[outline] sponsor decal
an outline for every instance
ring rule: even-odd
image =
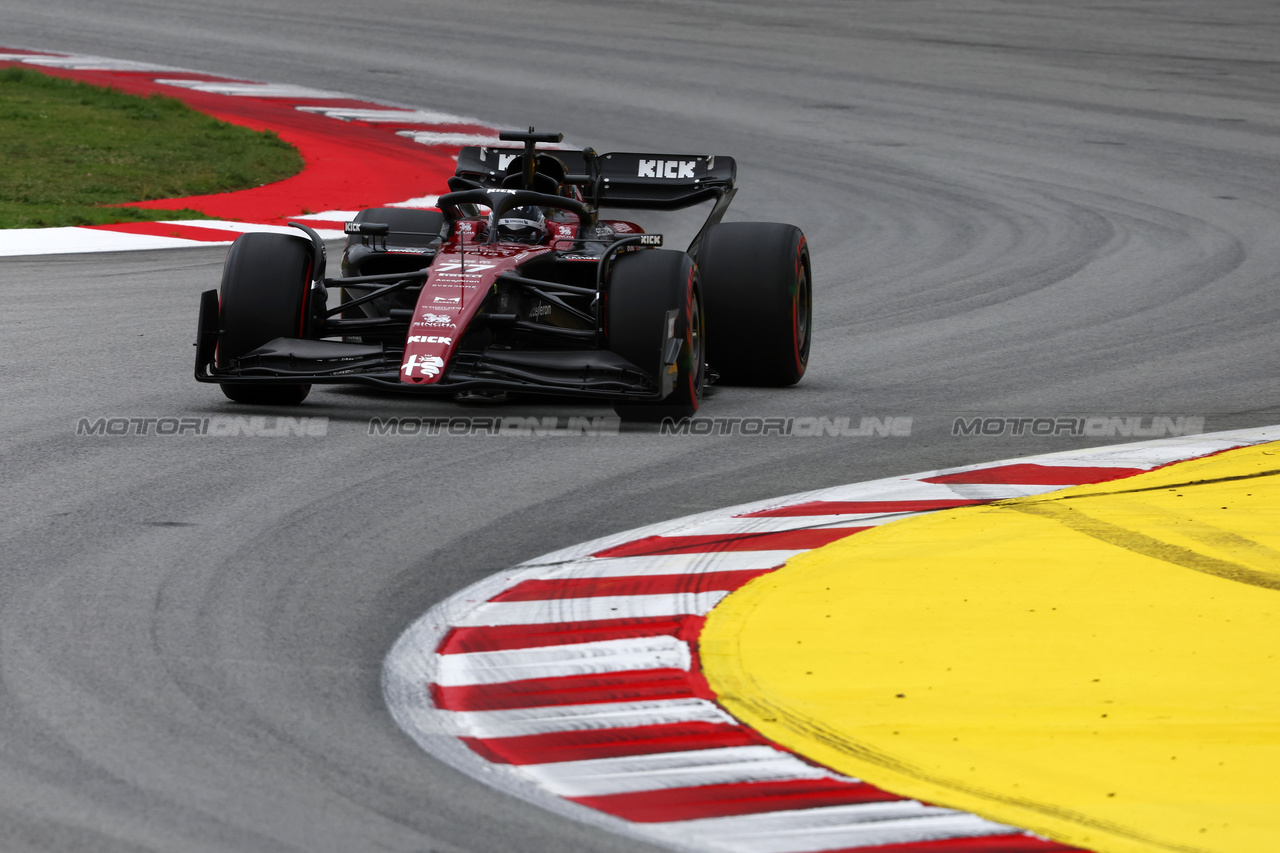
[[[618,233],[625,234],[634,233],[635,230],[630,223],[624,222],[611,222],[612,230]]]
[[[437,376],[444,365],[443,359],[438,356],[420,356],[415,354],[410,356],[408,360],[402,367],[402,371],[408,376],[412,376],[415,369],[419,369],[423,376]]]
[[[460,306],[461,297],[433,296],[433,304]]]
[[[645,234],[640,236],[639,244],[643,246],[663,246],[663,235],[659,234]]]
[[[575,261],[598,261],[599,257],[584,255],[563,255],[560,260]]]
[[[686,160],[650,160],[640,159],[638,166],[638,177],[673,179],[693,179],[696,161]]]
[[[575,229],[572,225],[560,224],[556,226],[556,233],[558,237],[572,237]]]
[[[452,273],[456,275],[458,270],[466,270],[466,274],[477,273],[494,268],[497,264],[489,264],[472,261],[465,262],[459,261],[446,261],[444,262],[439,262],[432,268],[443,274],[448,274]]]
[[[528,316],[532,319],[537,319],[541,317],[549,317],[551,313],[551,305],[545,304],[538,304],[531,309]]]
[[[455,323],[453,322],[453,318],[447,315],[441,315],[428,312],[423,315],[422,320],[414,325],[455,327]]]
[[[427,343],[452,345],[453,341],[453,337],[426,335],[412,335],[407,338],[407,343]]]

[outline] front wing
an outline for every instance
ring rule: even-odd
[[[667,397],[674,389],[675,361],[679,351],[679,339],[671,339],[664,348],[664,368],[657,378],[613,352],[599,350],[507,350],[463,351],[455,354],[438,382],[418,386],[400,382],[401,352],[381,345],[295,338],[276,338],[234,360],[224,369],[215,366],[218,325],[217,291],[207,291],[202,297],[194,378],[201,382],[245,384],[358,384],[411,393],[446,394],[474,390],[495,390],[612,399],[658,400]]]

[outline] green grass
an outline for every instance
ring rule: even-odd
[[[0,228],[44,227],[168,219],[204,218],[198,212],[104,207],[114,204],[234,191],[273,182],[298,173],[304,164],[296,150],[272,133],[261,133],[222,122],[188,108],[176,99],[158,96],[143,98],[12,67],[0,71]]]

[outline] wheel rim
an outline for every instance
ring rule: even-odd
[[[795,325],[796,353],[798,365],[803,365],[807,358],[809,347],[809,336],[811,321],[811,297],[807,269],[801,264],[797,285],[796,300],[794,305]]]
[[[690,321],[690,330],[691,374],[695,399],[700,399],[703,392],[705,373],[703,346],[702,321],[699,297],[695,290],[693,294]]]

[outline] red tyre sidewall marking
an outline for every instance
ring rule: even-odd
[[[690,353],[690,365],[688,381],[689,385],[689,396],[695,412],[700,408],[701,402],[698,392],[698,379],[703,369],[701,364],[703,360],[701,352],[695,352],[693,344],[695,307],[697,298],[696,289],[696,265],[691,264],[688,278],[685,289],[686,293],[686,340]],[[704,345],[705,336],[699,333],[699,345]],[[697,316],[700,322],[703,316],[698,311]]]
[[[802,309],[800,302],[801,298],[800,281],[805,272],[803,260],[807,249],[807,238],[802,234],[796,252],[796,294],[791,301],[792,307],[792,328],[794,356],[798,374],[803,375],[807,363],[801,352],[802,344],[798,323],[799,313]],[[811,317],[806,327],[806,334],[811,334]],[[809,281],[810,294],[812,292],[812,281]]]

